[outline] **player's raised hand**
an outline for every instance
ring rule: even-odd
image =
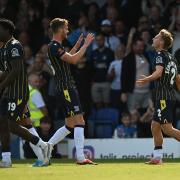
[[[78,48],[80,47],[83,40],[84,39],[83,34],[82,32],[78,39],[75,45],[76,49],[80,49]]]
[[[84,43],[87,47],[91,44],[94,39],[94,34],[92,33],[88,33],[88,34],[85,39],[85,43]]]
[[[136,81],[136,83],[138,86],[142,86],[149,82],[149,80],[147,76],[143,75],[141,75],[141,78]]]

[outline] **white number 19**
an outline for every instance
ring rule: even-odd
[[[8,110],[10,111],[14,111],[16,108],[16,104],[14,103],[9,102],[8,105]]]

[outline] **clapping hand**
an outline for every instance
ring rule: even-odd
[[[85,39],[85,43],[84,43],[87,47],[91,44],[94,39],[94,34],[92,33],[88,33],[88,34]]]

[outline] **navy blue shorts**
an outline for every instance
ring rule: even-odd
[[[154,107],[155,105],[154,119],[152,119],[160,123],[161,124],[172,123],[173,121],[174,115],[173,117],[175,105],[175,101],[167,100],[157,100],[159,101],[155,101]]]
[[[27,101],[19,100],[13,100],[13,99],[11,100],[7,98],[1,98],[0,103],[0,116],[7,116],[9,120],[10,119],[15,121],[19,121],[25,118],[31,117],[30,116],[29,110],[27,106]]]
[[[72,117],[78,114],[82,114],[82,109],[77,90],[74,88],[69,88],[58,92],[58,96],[59,96],[60,103],[63,113],[65,117],[65,118]]]

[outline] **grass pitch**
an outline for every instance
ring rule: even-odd
[[[0,169],[0,180],[102,180],[157,180],[180,180],[180,159],[172,160],[165,161],[163,165],[155,165],[157,166],[149,165],[145,165],[143,160],[104,160],[96,161],[100,164],[96,166],[89,166],[91,165],[84,166],[80,166],[76,165],[73,161],[61,159],[59,160],[52,160],[52,165],[48,167],[36,168],[31,167],[32,161],[22,160],[13,162],[13,168],[5,169]]]

